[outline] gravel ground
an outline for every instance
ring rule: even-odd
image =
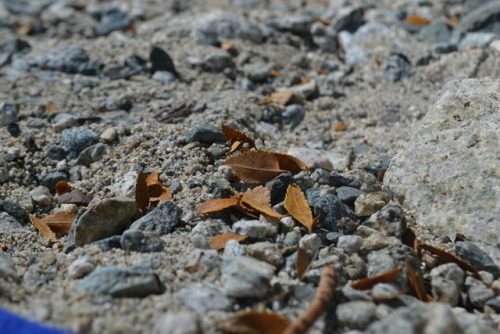
[[[195,1],[19,1],[4,0],[0,12],[0,239],[0,305],[6,309],[51,326],[80,333],[218,333],[236,313],[245,309],[269,309],[293,321],[314,295],[322,265],[335,265],[337,285],[332,311],[316,321],[309,333],[384,333],[393,325],[394,332],[441,333],[452,327],[454,333],[494,333],[500,329],[500,271],[494,261],[472,243],[457,243],[414,220],[418,209],[405,207],[376,177],[406,145],[447,82],[457,79],[499,77],[500,2],[472,1],[275,1],[271,0]],[[207,200],[229,197],[230,190],[243,191],[250,185],[235,179],[235,172],[222,163],[231,154],[218,126],[225,123],[256,139],[257,148],[293,155],[308,164],[308,170],[268,181],[276,211],[283,210],[280,185],[296,182],[305,191],[315,216],[321,212],[317,228],[311,233],[289,216],[273,223],[261,215],[260,223],[237,211],[197,217],[196,208]],[[397,280],[360,292],[348,287],[350,282],[404,266],[405,257],[422,273],[427,291],[438,303],[423,304],[408,286],[404,269]],[[173,192],[173,198],[139,219],[134,203],[135,183],[138,172],[161,171],[161,182]],[[477,260],[483,281],[452,263],[445,264],[425,253],[421,259],[400,240],[410,225],[420,241]],[[41,217],[63,210],[78,212],[70,233],[53,240],[42,237],[27,216]],[[54,186],[63,179],[93,199],[84,207],[60,204]],[[224,250],[207,250],[210,237],[231,231],[251,237],[240,245],[231,241]],[[296,246],[307,248],[313,261],[303,280],[298,280],[295,272]],[[98,227],[85,229],[83,216],[102,217],[107,209],[113,212],[102,221],[117,226],[101,235]],[[361,198],[384,192],[388,200],[360,215]],[[284,103],[261,103],[278,90],[293,90],[293,97]],[[371,296],[401,292],[397,297],[377,300]],[[131,235],[130,248],[123,237],[131,231],[142,231]]]

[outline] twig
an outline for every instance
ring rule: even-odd
[[[333,295],[335,290],[335,270],[333,265],[325,265],[322,269],[318,289],[313,299],[309,305],[297,318],[294,323],[288,326],[282,334],[301,334],[305,333],[326,309],[329,302],[333,299]]]

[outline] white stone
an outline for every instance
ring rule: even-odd
[[[234,233],[247,236],[254,238],[260,239],[272,236],[276,234],[276,230],[275,226],[269,223],[256,220],[241,220],[233,224],[232,229]]]
[[[181,312],[168,312],[163,315],[156,321],[154,329],[155,329],[154,333],[159,334],[200,334],[199,321],[196,315],[192,312],[183,311]]]
[[[319,250],[321,246],[321,240],[317,234],[316,233],[312,233],[304,236],[300,239],[299,243],[299,247],[309,249],[315,252]]]
[[[105,141],[107,142],[111,142],[116,139],[117,135],[117,130],[113,127],[109,127],[101,134],[100,138]]]
[[[77,279],[82,278],[89,274],[91,272],[96,268],[96,265],[92,258],[88,256],[82,256],[71,263],[71,264],[68,268],[68,275],[70,278]]]

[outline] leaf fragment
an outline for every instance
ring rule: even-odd
[[[310,234],[314,228],[316,223],[313,217],[312,211],[306,198],[299,186],[295,184],[288,185],[288,187],[284,202],[285,209],[291,214],[291,216],[307,228]]]
[[[38,230],[41,236],[47,238],[51,238],[49,239],[53,242],[57,242],[57,239],[54,232],[51,231],[51,230],[45,221],[36,217],[30,215],[30,219],[33,224]]]
[[[444,261],[447,262],[453,262],[455,263],[464,270],[474,273],[478,277],[482,280],[482,276],[476,268],[464,260],[457,256],[444,250],[438,248],[424,243],[418,243],[418,249],[423,249],[431,253],[436,255]]]
[[[286,154],[279,153],[273,152],[268,152],[271,153],[278,161],[279,168],[293,173],[295,172],[299,172],[307,169],[307,167],[305,163],[299,159],[293,156]]]
[[[273,93],[268,97],[262,101],[257,103],[257,104],[261,105],[266,104],[273,103],[273,102],[284,106],[290,104],[294,96],[294,90],[292,89],[288,89],[286,90],[280,90],[276,91]]]
[[[223,199],[216,199],[207,201],[201,204],[198,208],[196,213],[197,215],[198,216],[203,214],[215,212],[223,210],[229,208],[238,204],[238,199],[236,198],[225,198]]]
[[[290,323],[287,319],[280,315],[272,312],[264,311],[251,310],[242,312],[233,317],[229,325],[223,329],[223,332],[227,334],[273,334],[282,333]]]
[[[272,208],[257,202],[251,199],[242,197],[241,201],[243,205],[244,204],[245,204],[256,211],[271,217],[277,218],[281,218],[285,216],[272,210]],[[245,209],[249,209],[244,206],[243,207]],[[248,211],[247,214],[249,214]]]
[[[399,267],[395,269],[376,276],[368,278],[358,280],[352,283],[351,287],[357,290],[366,290],[370,289],[374,286],[379,283],[388,283],[394,281],[401,271]]]
[[[261,185],[254,188],[250,189],[249,189],[243,193],[242,198],[244,200],[250,200],[264,206],[271,207],[271,202],[270,189],[264,186]]]
[[[245,143],[247,143],[249,148],[256,148],[255,143],[253,139],[249,137],[245,134],[227,125],[222,124],[221,127],[222,130],[226,139],[230,142],[231,148],[230,152],[233,152],[243,145]]]
[[[270,153],[260,150],[250,150],[252,151],[247,151],[226,159],[222,164],[229,165],[240,179],[248,183],[264,183],[269,181],[278,175],[286,171],[287,170],[280,169],[278,159]]]
[[[41,219],[30,215],[30,219],[35,227],[38,229],[40,234],[44,237],[50,238],[53,242],[57,242],[56,233],[61,234],[65,234],[69,233],[71,226],[73,221],[76,216],[73,212],[62,211],[45,217]]]
[[[142,171],[139,171],[139,172],[136,179],[136,189],[135,198],[137,206],[143,215],[146,211],[149,203],[149,195],[146,181],[146,177]]]
[[[230,240],[235,240],[241,243],[241,242],[245,241],[248,237],[249,236],[240,235],[232,232],[228,232],[223,234],[212,237],[210,241],[209,247],[212,249],[219,250],[225,248],[226,243]]]
[[[303,277],[309,268],[310,263],[309,258],[307,254],[307,249],[299,247],[298,249],[297,247],[296,269],[297,278],[301,281]]]
[[[431,22],[430,20],[420,16],[414,15],[410,15],[406,17],[405,22],[412,25],[419,26],[424,26],[430,24]]]
[[[345,123],[343,123],[339,122],[341,123],[336,123],[332,125],[331,130],[337,132],[343,132],[347,130],[348,129],[348,125]]]
[[[74,188],[65,181],[60,181],[56,183],[55,190],[57,195],[60,196],[65,193],[70,191]]]
[[[426,292],[423,280],[421,273],[414,269],[407,257],[405,260],[405,268],[407,273],[408,281],[410,285],[413,289],[418,299],[425,302],[433,301],[432,297],[428,296]]]

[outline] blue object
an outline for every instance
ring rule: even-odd
[[[66,331],[53,328],[42,325],[1,309],[0,310],[0,332],[3,334],[71,334],[71,332]]]

